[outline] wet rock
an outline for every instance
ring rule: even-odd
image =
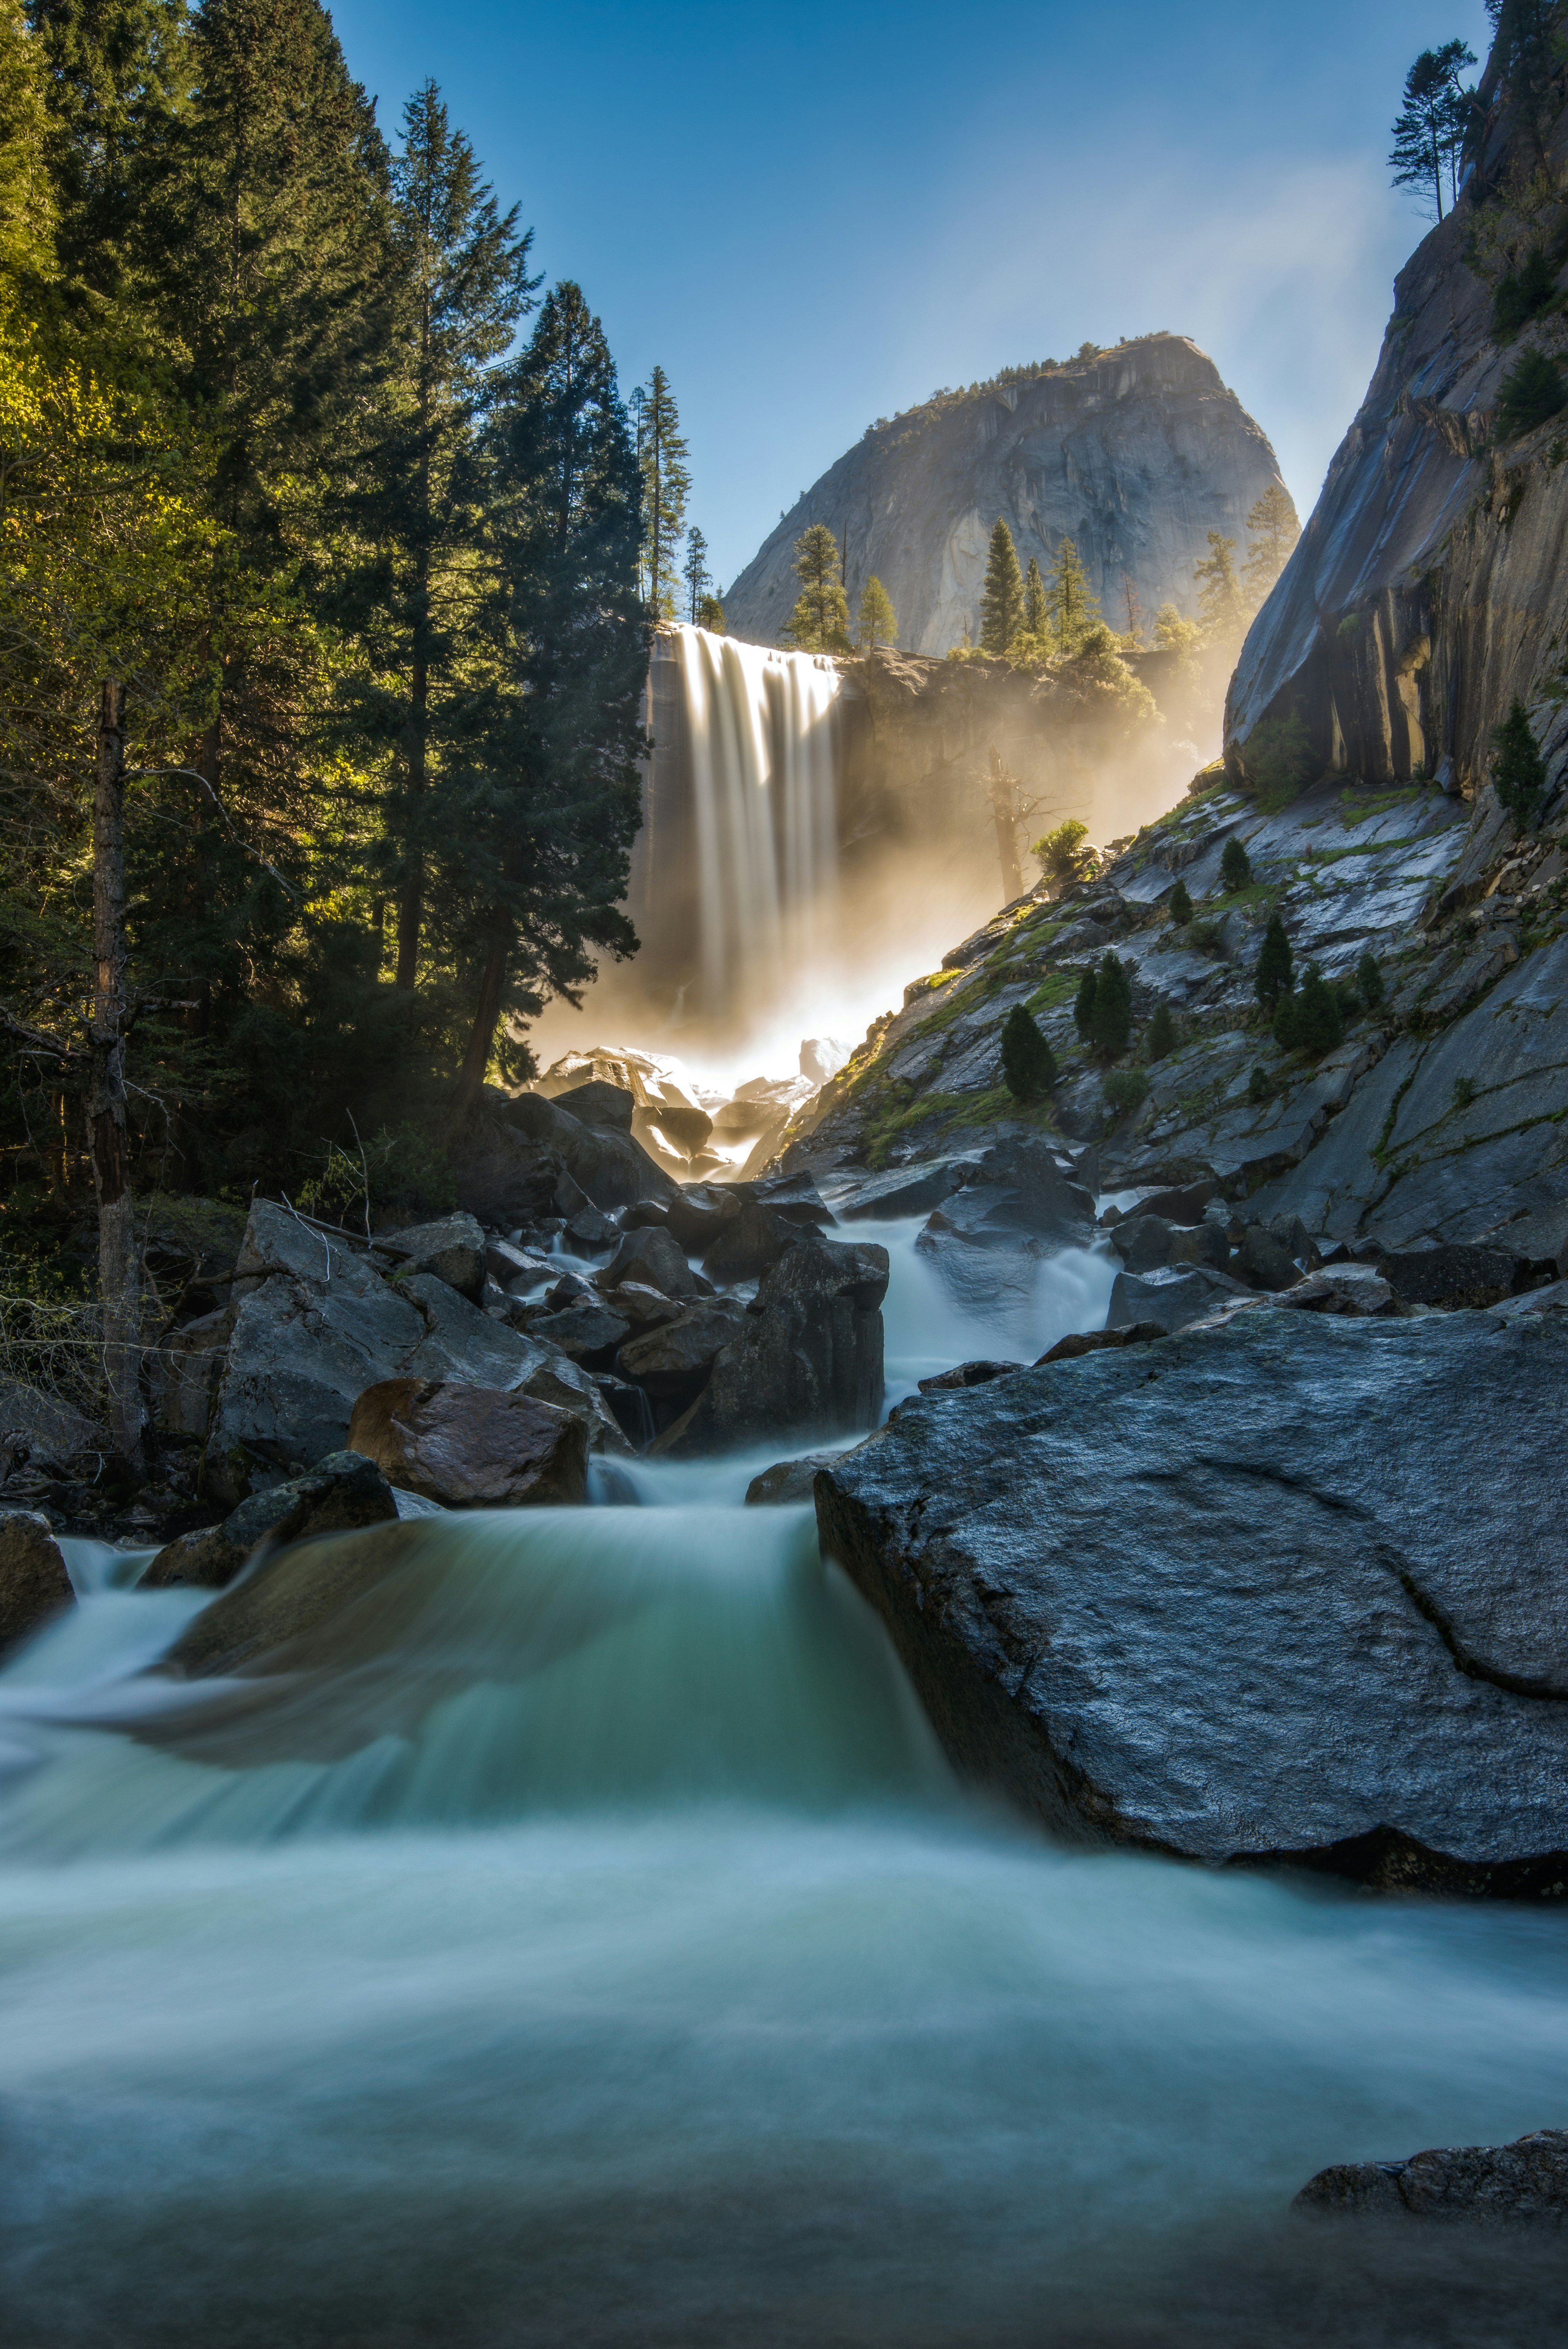
[[[749,1202],[767,1206],[788,1220],[804,1226],[831,1226],[836,1218],[822,1198],[813,1175],[797,1171],[710,1186],[717,1194],[732,1197],[743,1205]]]
[[[398,1380],[379,1383],[357,1399],[350,1432],[351,1444],[368,1456],[398,1486],[450,1507],[502,1507],[583,1503],[586,1496],[587,1433],[578,1416],[523,1394],[454,1382]]]
[[[1377,1258],[1377,1270],[1404,1303],[1450,1309],[1489,1307],[1528,1287],[1532,1277],[1531,1264],[1500,1249],[1482,1247],[1440,1245],[1430,1247],[1384,1253]]]
[[[236,1317],[232,1306],[217,1309],[165,1335],[159,1349],[163,1387],[156,1413],[157,1423],[170,1432],[205,1438],[211,1422],[217,1382],[222,1371]]]
[[[61,1465],[85,1454],[108,1450],[109,1440],[107,1429],[61,1400],[9,1380],[0,1380],[0,1444],[30,1456],[36,1464],[45,1460]]]
[[[682,1248],[668,1230],[655,1226],[637,1228],[624,1237],[606,1268],[596,1277],[603,1290],[633,1282],[673,1299],[687,1299],[702,1292],[704,1286],[694,1274]]]
[[[623,1375],[641,1385],[651,1397],[686,1407],[706,1383],[719,1350],[733,1341],[746,1327],[746,1314],[739,1305],[717,1299],[690,1305],[673,1320],[640,1334],[622,1347],[618,1366]]]
[[[746,1506],[796,1506],[812,1501],[816,1473],[840,1455],[823,1451],[774,1464],[749,1482],[745,1496]]]
[[[224,1588],[258,1549],[397,1519],[397,1500],[377,1463],[356,1450],[329,1454],[305,1475],[250,1495],[222,1525],[182,1535],[161,1549],[145,1570],[139,1587],[149,1588],[186,1585],[211,1588]]]
[[[1561,2228],[1568,2224],[1568,2130],[1544,2129],[1501,2146],[1430,2149],[1408,2159],[1336,2165],[1318,2172],[1295,2198],[1295,2208],[1319,2213]]]
[[[1128,1345],[1146,1343],[1168,1334],[1163,1324],[1152,1320],[1128,1324],[1095,1331],[1070,1333],[1060,1340],[1040,1357],[1034,1368],[1058,1361],[1077,1360],[1088,1354]]]
[[[866,1175],[847,1187],[833,1186],[833,1209],[841,1221],[866,1219],[892,1220],[929,1213],[981,1172],[975,1157],[953,1157]]]
[[[416,1519],[372,1526],[317,1542],[285,1547],[202,1611],[170,1652],[161,1668],[174,1677],[201,1678],[289,1670],[291,1644],[305,1640],[337,1615],[347,1615],[381,1586],[418,1569],[423,1557],[431,1557],[426,1522]]]
[[[459,1213],[440,1220],[375,1236],[376,1252],[389,1257],[400,1272],[430,1274],[477,1303],[486,1271],[486,1241],[477,1219],[468,1213]]]
[[[824,1435],[854,1433],[874,1426],[881,1413],[883,1385],[882,1303],[888,1283],[889,1261],[885,1248],[863,1244],[845,1245],[800,1234],[764,1274],[741,1332],[717,1353],[708,1385],[694,1405],[660,1440],[657,1449],[687,1455],[717,1451],[783,1430],[816,1431]]]
[[[1201,1224],[1209,1205],[1215,1195],[1217,1186],[1212,1179],[1157,1192],[1140,1201],[1136,1213],[1158,1216],[1172,1224],[1190,1226]]]
[[[704,1277],[721,1285],[758,1279],[804,1236],[801,1225],[770,1207],[750,1199],[742,1202],[733,1218],[724,1225],[703,1256]]]
[[[1568,1534],[1561,1506],[1561,1399],[1568,1371],[1568,1319],[1460,1315],[1369,1321],[1255,1308],[1221,1325],[1017,1375],[964,1394],[906,1402],[887,1426],[825,1472],[818,1494],[822,1540],[885,1618],[952,1757],[1059,1831],[1216,1862],[1294,1857],[1381,1886],[1556,1896],[1568,1879]]]
[[[1302,1277],[1301,1268],[1272,1232],[1256,1224],[1245,1226],[1233,1260],[1235,1271],[1253,1288],[1277,1292],[1292,1288]]]
[[[566,1218],[564,1229],[567,1237],[579,1247],[593,1250],[613,1247],[621,1237],[621,1226],[603,1211],[589,1205],[580,1208]]]
[[[631,1334],[632,1321],[597,1299],[583,1299],[531,1321],[530,1335],[557,1346],[573,1361],[608,1363],[609,1355]]]
[[[960,1390],[988,1382],[1024,1367],[1020,1362],[976,1360],[959,1364],[943,1372],[919,1381],[918,1387],[922,1393]]]
[[[551,1277],[552,1266],[548,1257],[510,1242],[492,1239],[487,1244],[486,1265],[488,1273],[511,1294],[532,1287]]]
[[[1297,1309],[1372,1318],[1394,1315],[1399,1312],[1399,1302],[1389,1284],[1370,1271],[1360,1268],[1332,1268],[1312,1273],[1279,1297],[1279,1305]]]
[[[585,1123],[557,1102],[527,1093],[505,1104],[500,1113],[504,1123],[536,1147],[550,1150],[589,1203],[605,1211],[627,1206],[645,1199],[669,1201],[679,1187],[650,1157],[632,1134],[613,1126]]]
[[[664,1325],[679,1319],[684,1309],[683,1305],[652,1287],[634,1281],[627,1281],[605,1292],[604,1302],[613,1310],[627,1321],[634,1332]]]
[[[1047,1145],[1007,1140],[988,1149],[981,1155],[979,1179],[951,1195],[930,1216],[925,1232],[934,1237],[949,1235],[973,1247],[1015,1247],[1026,1240],[1044,1241],[1055,1248],[1087,1245],[1095,1226],[1093,1197],[1063,1171]]]
[[[1117,1276],[1107,1317],[1107,1330],[1153,1323],[1168,1333],[1202,1319],[1230,1303],[1249,1299],[1253,1292],[1228,1274],[1204,1267],[1185,1268],[1169,1267],[1140,1277],[1124,1272]]]
[[[74,1596],[63,1556],[46,1517],[31,1510],[0,1509],[0,1653],[25,1640],[73,1603]]]
[[[585,1124],[631,1134],[636,1102],[632,1092],[603,1081],[591,1081],[554,1095],[556,1105]]]
[[[683,1249],[695,1253],[703,1253],[717,1237],[720,1229],[739,1212],[740,1201],[730,1194],[694,1185],[686,1187],[665,1210],[666,1226]]]

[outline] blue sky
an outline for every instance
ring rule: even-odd
[[[1390,303],[1392,276],[1427,226],[1411,196],[1390,188],[1384,160],[1405,70],[1418,50],[1457,35],[1485,55],[1482,0],[1321,0],[1311,9],[1274,0],[1099,0],[1099,5],[821,5],[743,9],[703,0],[562,0],[547,8],[527,0],[346,0],[333,12],[353,70],[379,98],[382,125],[394,138],[404,97],[427,74],[436,77],[505,202],[518,201],[549,277],[576,276],[604,323],[627,389],[657,360],[669,371],[691,445],[693,502],[721,581],[734,576],[785,508],[876,418],[999,368],[1159,327],[1192,335],[1269,434],[1304,513],[1366,387]]]

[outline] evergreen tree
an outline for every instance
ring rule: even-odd
[[[1156,649],[1175,653],[1182,664],[1189,662],[1201,645],[1203,632],[1200,623],[1184,618],[1174,602],[1166,601],[1157,609],[1154,626],[1154,641]]]
[[[632,841],[640,818],[641,697],[647,672],[651,616],[637,590],[644,482],[602,328],[575,284],[562,283],[547,295],[528,347],[511,370],[489,440],[497,469],[495,533],[509,581],[509,737],[472,791],[459,827],[465,859],[459,932],[477,977],[477,1000],[454,1107],[460,1117],[478,1102],[499,1027],[509,1009],[535,1015],[552,993],[574,1001],[595,970],[590,948],[624,957],[638,942],[623,911]]]
[[[1087,1043],[1091,1040],[1098,976],[1092,964],[1082,974],[1074,1004],[1074,1022],[1080,1039]]]
[[[1224,644],[1242,635],[1246,616],[1245,604],[1234,565],[1235,541],[1212,530],[1207,534],[1211,554],[1195,566],[1194,575],[1198,584],[1201,622],[1204,636],[1212,643]]]
[[[1088,1025],[1089,1040],[1103,1060],[1112,1061],[1126,1052],[1130,1040],[1132,1022],[1130,970],[1109,949],[1103,958],[1097,974]]]
[[[43,87],[51,120],[49,144],[59,268],[67,283],[111,301],[122,295],[128,269],[136,280],[135,258],[143,206],[172,125],[189,92],[191,69],[184,0],[27,0],[26,16],[44,63]]]
[[[1492,62],[1501,67],[1508,95],[1517,109],[1519,119],[1529,133],[1538,154],[1542,152],[1554,108],[1555,84],[1561,67],[1559,9],[1554,0],[1487,0],[1488,12],[1496,29]]]
[[[1568,389],[1558,363],[1532,346],[1524,349],[1501,382],[1496,409],[1497,430],[1501,437],[1510,438],[1523,434],[1552,419],[1568,405]]]
[[[1151,1064],[1164,1059],[1174,1048],[1176,1041],[1175,1025],[1169,1005],[1162,999],[1157,1006],[1145,1035],[1144,1045],[1145,1057]]]
[[[1169,911],[1171,923],[1183,927],[1191,921],[1193,912],[1192,900],[1184,882],[1178,879],[1169,899]]]
[[[646,598],[655,620],[673,620],[677,609],[676,561],[690,487],[686,443],[680,432],[678,412],[663,367],[656,366],[633,402],[643,489],[643,548]]]
[[[1233,833],[1226,841],[1222,858],[1221,875],[1224,892],[1230,895],[1250,885],[1253,875],[1250,857],[1243,843]]]
[[[861,600],[857,629],[857,646],[863,651],[872,650],[879,643],[891,645],[896,642],[898,630],[896,614],[891,599],[879,577],[873,575],[868,580]]]
[[[1344,1017],[1338,997],[1315,964],[1308,967],[1299,990],[1286,989],[1279,998],[1273,1021],[1274,1037],[1282,1050],[1304,1051],[1315,1058],[1336,1048],[1344,1040]]]
[[[1005,519],[999,517],[993,530],[982,593],[980,638],[982,649],[994,654],[1005,654],[1023,629],[1025,610],[1024,583],[1011,532]]]
[[[1044,876],[1060,889],[1092,876],[1098,865],[1098,854],[1088,842],[1088,826],[1079,819],[1068,818],[1033,843],[1031,852],[1040,863]]]
[[[1250,534],[1248,556],[1242,571],[1243,602],[1250,612],[1259,608],[1283,571],[1301,534],[1295,505],[1282,481],[1273,482],[1248,512],[1246,526]]]
[[[1523,702],[1516,697],[1506,719],[1492,730],[1492,777],[1499,801],[1519,831],[1526,830],[1536,823],[1547,780],[1544,761],[1536,742]]]
[[[1043,639],[1047,632],[1047,618],[1045,585],[1037,558],[1031,555],[1024,586],[1023,633],[1032,639]]]
[[[1492,327],[1495,338],[1509,338],[1552,301],[1556,292],[1555,274],[1544,250],[1539,244],[1532,247],[1518,271],[1504,274],[1494,290]]]
[[[1076,653],[1087,631],[1100,618],[1099,605],[1088,588],[1088,576],[1073,540],[1063,538],[1046,583],[1045,605],[1047,629],[1057,651],[1067,657]]]
[[[1016,1099],[1026,1102],[1037,1101],[1051,1090],[1057,1079],[1057,1064],[1051,1046],[1026,1009],[1019,1003],[1011,1008],[1002,1029],[1001,1053],[1004,1081],[1008,1091]]]
[[[1381,967],[1369,948],[1361,956],[1357,968],[1357,985],[1361,1002],[1367,1010],[1374,1010],[1383,1002],[1385,991],[1385,983]]]
[[[1457,151],[1463,139],[1469,113],[1468,94],[1461,90],[1460,78],[1464,68],[1477,63],[1464,41],[1455,39],[1437,50],[1423,50],[1409,70],[1405,82],[1402,109],[1393,127],[1389,165],[1395,184],[1418,186],[1439,221],[1444,217],[1445,180],[1457,191]]]
[[[724,606],[717,596],[709,594],[701,597],[697,616],[697,625],[707,631],[718,635],[727,634],[727,619]]]
[[[14,0],[0,0],[0,308],[11,315],[19,300],[27,310],[36,307],[38,290],[57,276],[59,207],[50,162],[52,126],[47,107],[44,45],[26,30]],[[7,318],[14,334],[17,322],[13,314]]]
[[[1255,990],[1260,1003],[1271,1009],[1293,985],[1294,965],[1288,936],[1277,908],[1271,912],[1258,961],[1255,977]]]
[[[687,532],[686,554],[682,572],[687,592],[687,616],[692,625],[698,625],[700,609],[712,599],[709,593],[712,583],[707,565],[707,548],[705,535],[694,524]]]
[[[810,524],[796,544],[794,568],[803,585],[784,634],[785,641],[799,650],[838,654],[850,652],[848,602],[841,577],[840,547],[832,531],[823,523]]]
[[[373,551],[373,616],[368,623],[378,669],[397,680],[381,709],[381,730],[398,748],[399,786],[388,808],[397,893],[397,984],[406,991],[415,986],[424,918],[427,859],[440,854],[449,823],[442,785],[448,768],[461,766],[479,709],[464,676],[464,648],[494,573],[484,558],[486,519],[481,481],[471,460],[472,438],[493,391],[492,366],[509,347],[539,282],[527,274],[531,232],[520,232],[515,206],[502,216],[465,134],[454,129],[436,83],[426,81],[403,109],[404,144],[393,165],[393,246],[405,285],[392,365],[380,398],[386,430],[357,508],[360,529]]]

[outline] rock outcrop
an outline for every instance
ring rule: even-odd
[[[40,1629],[73,1602],[73,1592],[62,1554],[47,1518],[38,1513],[16,1509],[0,1509],[0,1654]]]
[[[718,1350],[707,1385],[698,1399],[659,1441],[659,1451],[684,1455],[719,1451],[781,1433],[846,1434],[872,1429],[881,1414],[884,1381],[881,1307],[890,1275],[887,1251],[878,1245],[833,1243],[799,1231],[763,1276],[742,1332]]]
[[[579,1417],[527,1395],[454,1381],[393,1380],[367,1389],[356,1401],[349,1432],[350,1445],[364,1454],[397,1487],[450,1507],[511,1508],[522,1506],[578,1505],[586,1498],[588,1452],[586,1429]]]
[[[1405,2159],[1336,2165],[1317,2173],[1295,2199],[1297,2209],[1330,2215],[1456,2221],[1467,2223],[1568,2227],[1568,2130],[1542,2129],[1501,2146],[1434,2148]]]
[[[359,1447],[325,1456],[309,1474],[251,1495],[219,1526],[185,1534],[164,1547],[148,1566],[139,1587],[150,1588],[186,1586],[224,1588],[258,1553],[294,1542],[397,1519],[397,1500],[378,1465]]]
[[[851,596],[875,574],[893,598],[904,646],[939,656],[977,632],[979,598],[990,533],[998,516],[1007,520],[1025,566],[1034,554],[1047,569],[1063,537],[1072,536],[1112,624],[1124,625],[1124,577],[1130,577],[1148,614],[1167,599],[1192,607],[1194,564],[1206,554],[1210,529],[1243,541],[1247,511],[1280,476],[1272,448],[1203,353],[1183,336],[1156,333],[1096,354],[935,397],[924,406],[875,425],[797,502],[723,597],[730,629],[757,642],[777,643],[799,590],[791,567],[795,544],[808,524],[825,523],[846,547]]]
[[[1568,1319],[1502,1312],[1363,1321],[1288,1311],[1259,1299],[1220,1326],[1089,1355],[901,1404],[883,1430],[818,1475],[821,1539],[884,1618],[953,1760],[1059,1832],[1218,1864],[1294,1858],[1377,1884],[1555,1897],[1568,1889],[1568,1545],[1561,1506],[1561,1399],[1568,1371]]]

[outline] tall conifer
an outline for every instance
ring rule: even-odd
[[[987,564],[982,592],[980,637],[982,649],[994,654],[1005,654],[1023,629],[1025,621],[1025,586],[1011,532],[1005,518],[998,518],[991,536]]]
[[[794,567],[802,587],[783,636],[785,642],[800,650],[844,654],[851,649],[847,595],[842,580],[839,543],[826,523],[810,524],[796,544]]]
[[[646,386],[640,388],[633,401],[643,499],[643,558],[646,597],[655,620],[674,620],[677,608],[677,560],[690,487],[686,443],[680,430],[678,412],[665,369],[655,365]]]
[[[1026,635],[1033,638],[1043,637],[1047,632],[1047,623],[1045,585],[1037,557],[1032,555],[1025,579],[1023,628]]]
[[[1087,573],[1072,538],[1063,538],[1046,584],[1045,605],[1048,630],[1059,653],[1070,657],[1077,649],[1088,627],[1100,616],[1099,602],[1089,589]]]

